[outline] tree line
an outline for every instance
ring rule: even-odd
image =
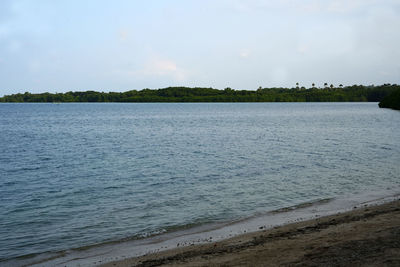
[[[393,109],[400,110],[400,89],[399,89],[384,97],[380,103],[379,102],[379,107],[384,108],[389,108]]]
[[[293,88],[260,88],[256,90],[238,90],[227,88],[222,90],[218,89],[208,88],[171,87],[160,89],[154,89],[132,90],[124,92],[111,92],[81,91],[61,93],[44,93],[34,94],[29,92],[7,95],[0,97],[0,102],[106,102],[379,102],[386,96],[397,90],[400,90],[400,85],[392,84],[385,84],[377,86],[367,86],[359,85],[335,87],[331,85],[321,89],[315,87],[307,88],[297,86]]]

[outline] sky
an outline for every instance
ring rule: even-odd
[[[400,83],[400,0],[181,0],[20,0],[0,0],[0,95],[10,94],[28,91],[34,93],[96,90],[105,92],[163,88],[170,86],[211,87],[221,89],[228,87],[236,89],[254,90],[260,87],[295,87],[297,82],[302,86],[311,87],[312,82],[322,87],[324,83],[338,85]]]

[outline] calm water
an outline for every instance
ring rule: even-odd
[[[400,186],[400,112],[378,108],[377,103],[243,103],[239,104],[0,104],[0,259],[4,260],[24,255],[52,251],[57,251],[126,238],[137,238],[203,223],[236,219],[317,199],[391,188]]]

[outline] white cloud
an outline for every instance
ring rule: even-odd
[[[181,82],[185,80],[186,78],[186,74],[187,72],[183,69],[177,66],[177,65],[174,61],[165,59],[153,58],[147,62],[142,72],[141,73],[145,75],[152,76],[158,76],[169,77],[173,79],[174,81]]]
[[[320,1],[307,1],[305,2],[300,2],[302,3],[297,2],[295,5],[297,9],[303,12],[308,13],[314,13],[321,12],[323,8]]]
[[[306,54],[310,48],[310,46],[306,44],[299,44],[297,47],[297,52],[301,54]]]
[[[127,30],[123,29],[121,29],[120,31],[119,29],[118,36],[120,41],[126,41],[128,37],[128,35],[129,35]]]
[[[300,1],[292,0],[277,0],[273,1],[267,0],[235,0],[230,3],[234,9],[240,12],[252,12],[256,10],[287,10],[285,11],[293,9],[297,12],[305,14],[326,12],[339,13],[346,13],[355,11],[355,10],[373,5],[378,5],[382,2],[395,4],[397,0],[387,0],[383,1],[375,0],[304,0]]]
[[[241,50],[239,55],[240,55],[241,58],[248,58],[250,55],[250,51],[248,49],[244,49],[242,50]]]
[[[177,66],[177,65],[174,61],[170,60],[156,58],[152,58],[145,63],[142,69],[138,70],[126,69],[119,69],[112,72],[127,79],[143,79],[147,80],[156,79],[167,79],[171,80],[175,82],[182,82],[186,80],[187,75],[187,71]]]
[[[373,4],[377,2],[376,0],[350,0],[352,1],[346,0],[335,0],[328,3],[327,2],[326,10],[330,12],[332,12],[345,13],[350,12],[367,5]]]
[[[148,62],[145,68],[144,72],[149,74],[152,75],[165,75],[167,74],[176,72],[178,69],[175,62],[168,60],[160,60],[156,59],[158,60],[152,60]]]

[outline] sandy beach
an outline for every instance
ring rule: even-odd
[[[102,266],[279,266],[400,266],[400,199],[392,202],[379,205],[366,207],[339,214],[319,218],[302,222],[294,223],[270,229],[261,229],[257,232],[245,234],[226,240],[200,245],[187,246],[134,258],[108,263]]]

